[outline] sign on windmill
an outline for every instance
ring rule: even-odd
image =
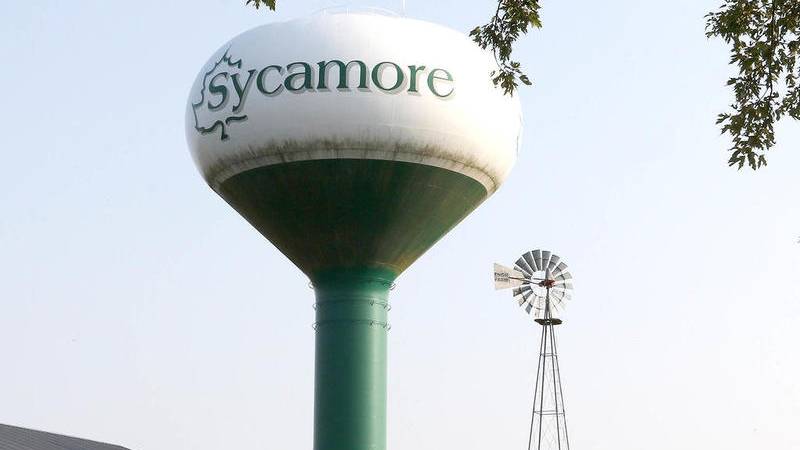
[[[495,290],[507,289],[522,286],[525,281],[524,274],[521,272],[496,263],[494,265],[494,274]]]

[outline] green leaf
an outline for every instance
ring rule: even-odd
[[[492,74],[493,83],[502,89],[505,94],[513,95],[518,86],[518,81],[528,86],[532,83],[523,71],[519,62],[512,60],[513,48],[520,36],[525,35],[529,28],[541,28],[542,24],[539,13],[540,7],[539,0],[498,0],[498,7],[495,14],[487,24],[475,28],[469,33],[475,43],[483,49],[490,49],[493,53],[499,69],[498,75]]]
[[[722,133],[730,136],[731,141],[729,165],[741,169],[746,163],[751,169],[756,170],[767,165],[766,153],[775,145],[774,126],[786,115],[795,119],[800,118],[800,89],[796,81],[800,73],[796,64],[800,47],[800,2],[792,0],[724,0],[719,9],[706,15],[706,37],[719,37],[730,46],[730,63],[738,72],[737,76],[729,78],[725,84],[733,91],[734,101],[729,112],[718,114],[716,122]]]
[[[245,5],[251,5],[258,9],[262,6],[266,6],[268,8],[273,11],[276,9],[276,0],[246,0]]]

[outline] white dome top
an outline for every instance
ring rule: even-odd
[[[496,190],[509,172],[518,152],[522,123],[518,98],[507,96],[491,82],[490,72],[496,68],[493,59],[462,34],[429,22],[375,14],[320,14],[304,19],[264,25],[242,33],[218,50],[200,72],[190,92],[186,113],[186,137],[197,165],[212,188],[242,171],[272,164],[318,159],[355,158],[404,161],[435,166],[462,173],[482,183],[490,193]]]

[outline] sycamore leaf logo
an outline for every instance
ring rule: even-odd
[[[245,114],[236,114],[241,107],[241,103],[234,107],[226,108],[228,101],[228,91],[225,85],[230,77],[230,72],[242,70],[242,59],[234,60],[229,53],[230,47],[223,54],[217,62],[204,75],[201,86],[200,99],[197,103],[192,103],[194,119],[194,126],[196,131],[204,135],[214,133],[220,128],[220,140],[227,140],[230,136],[228,132],[232,123],[245,121],[249,117]]]

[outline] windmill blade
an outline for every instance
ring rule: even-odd
[[[571,273],[567,272],[561,272],[559,275],[555,276],[554,281],[555,279],[555,281],[557,285],[559,281],[563,281],[572,279]]]
[[[561,281],[556,281],[552,287],[552,289],[572,290],[573,286],[570,281],[572,280],[563,280]]]
[[[538,296],[534,299],[531,299],[530,304],[531,304],[534,311],[534,313],[539,311],[543,311],[544,308],[543,303],[543,298]]]
[[[539,270],[537,266],[536,265],[532,252],[527,252],[522,256],[532,270],[532,272],[535,272]]]
[[[571,295],[571,291],[565,290],[559,292],[560,296],[559,298],[563,300],[563,299],[567,299],[567,295]]]
[[[564,302],[566,297],[566,293],[564,292],[560,292],[558,293],[554,293],[551,297],[551,303],[555,304],[556,305],[562,305]]]
[[[540,270],[545,270],[549,267],[549,263],[552,253],[553,252],[547,251],[546,250],[541,252],[542,258],[542,263],[540,267]]]
[[[530,287],[525,286],[521,288],[515,289],[515,293],[514,298],[517,298],[518,304],[521,307],[533,293]]]
[[[525,308],[526,313],[530,314],[531,311],[534,307],[534,303],[532,302],[526,302],[524,310]]]
[[[524,305],[533,294],[532,290],[528,290],[530,291],[524,292],[522,293],[521,297],[518,298],[518,305],[520,306]]]
[[[530,252],[532,255],[536,268],[537,271],[543,270],[542,257],[542,251],[537,249],[532,252]]]
[[[569,272],[565,263],[557,261],[556,267],[557,275],[553,278],[554,282],[550,290],[550,298],[551,312],[556,312],[560,314],[565,309],[567,301],[571,299],[571,293],[573,286],[571,282],[572,276]]]
[[[556,269],[557,265],[560,261],[560,257],[558,255],[552,254],[549,261],[548,266],[552,273]]]
[[[566,286],[568,285],[567,281],[562,281],[558,282],[555,282],[551,289],[555,290],[564,291],[568,291],[572,289]]]
[[[565,291],[558,294],[560,295],[556,300],[554,297],[553,301],[558,303],[561,305],[565,305],[572,297],[571,293],[567,291]]]
[[[572,275],[568,272],[563,272],[559,274],[554,278],[554,282],[557,284],[561,284],[570,283],[573,279]]]
[[[525,273],[528,277],[532,276],[533,272],[535,272],[525,260],[521,257],[516,261],[515,266]]]
[[[530,291],[533,289],[529,286],[526,285],[524,286],[513,289],[513,296],[516,297],[525,293],[526,292]]]
[[[564,292],[560,292],[558,297],[557,300],[562,303],[564,303],[570,299],[571,293],[567,291],[562,291]]]
[[[559,275],[562,273],[566,272],[568,266],[563,262],[559,262],[553,271],[554,275]]]
[[[495,290],[507,289],[520,286],[524,283],[524,278],[528,278],[522,272],[494,263],[494,276]]]

